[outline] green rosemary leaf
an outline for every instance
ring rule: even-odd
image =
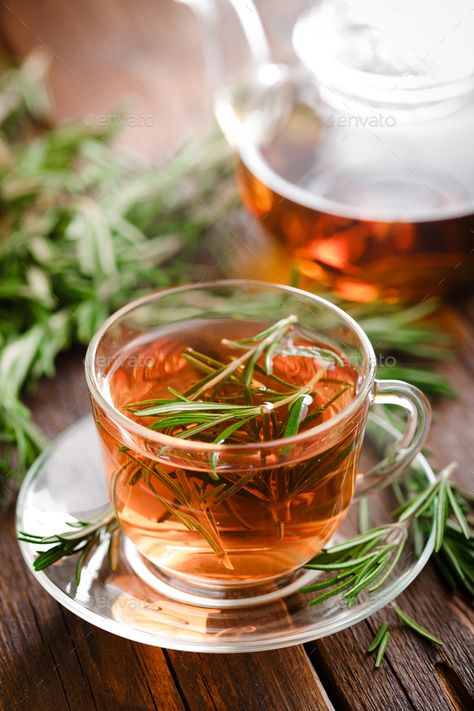
[[[433,502],[438,495],[439,491],[439,484],[438,487],[435,487],[430,494],[416,511],[414,515],[418,518],[427,514],[432,506]]]
[[[184,402],[189,402],[188,398],[187,398],[172,387],[170,386],[169,385],[168,390],[171,394],[175,396],[176,399],[181,400]]]
[[[215,443],[220,444],[225,442],[237,431],[243,427],[249,422],[251,418],[245,418],[236,421],[230,425],[221,432],[217,436],[214,441]]]
[[[233,414],[228,414],[215,419],[211,422],[205,422],[198,426],[194,427],[176,435],[179,439],[185,439],[194,438],[198,434],[209,429],[213,428],[217,425],[221,425],[227,422],[236,416]]]
[[[70,553],[72,547],[70,544],[69,548],[62,544],[57,545],[47,551],[43,552],[38,551],[38,555],[33,564],[34,570],[39,571],[43,570],[53,564],[57,562]]]
[[[456,552],[451,543],[446,540],[442,541],[441,550],[450,564],[453,571],[456,576],[472,596],[474,593],[474,588],[471,584],[463,568],[463,564],[456,554]]]
[[[370,553],[366,555],[359,558],[355,558],[345,562],[337,561],[333,563],[318,563],[316,558],[309,562],[305,564],[305,567],[314,570],[325,570],[329,571],[333,570],[337,570],[354,567],[356,565],[369,560],[373,560],[374,556],[374,553]]]
[[[273,358],[279,347],[279,344],[276,340],[267,350],[265,356],[265,374],[268,376],[272,375],[273,367]]]
[[[417,518],[414,518],[411,523],[413,532],[414,550],[417,557],[421,556],[423,550],[425,538],[423,528],[420,522]]]
[[[211,402],[199,402],[179,401],[173,400],[168,404],[151,407],[140,410],[141,409],[134,410],[134,415],[141,417],[146,417],[155,416],[168,413],[177,413],[192,411],[192,412],[219,411],[230,410],[235,411],[236,406],[227,403]],[[247,409],[242,407],[239,409]]]
[[[465,538],[468,539],[470,538],[470,531],[467,522],[450,484],[448,482],[446,485],[446,490],[450,506],[456,518],[462,532]]]
[[[389,525],[382,525],[367,532],[354,537],[340,544],[324,550],[332,555],[336,555],[342,552],[345,552],[354,548],[361,544],[380,539],[389,531]]]
[[[100,540],[101,533],[116,520],[114,516],[109,510],[90,520],[72,522],[71,527],[75,530],[47,536],[41,536],[24,532],[19,533],[19,540],[36,545],[47,545],[56,544],[42,552],[38,551],[38,555],[35,560],[33,566],[35,570],[40,571],[69,555],[80,553],[76,568],[75,576],[76,584],[79,584],[82,567]]]
[[[338,594],[349,587],[352,583],[352,579],[348,579],[350,580],[345,581],[337,586],[317,597],[311,600],[309,603],[310,606],[313,606],[322,602]]]
[[[339,579],[339,576],[334,576],[334,577],[306,586],[300,589],[300,593],[310,593],[318,591],[322,589],[336,585]]]
[[[217,531],[212,531],[207,527],[193,515],[181,511],[171,504],[165,499],[159,495],[152,489],[153,492],[157,498],[166,509],[182,523],[187,527],[198,532],[206,540],[213,550],[218,558],[223,562],[226,568],[231,569],[233,567],[228,558]]]
[[[230,345],[244,345],[257,343],[266,339],[271,336],[277,335],[281,332],[285,331],[288,327],[296,323],[298,319],[295,315],[291,315],[276,322],[267,328],[251,337],[234,341],[226,340],[226,343]]]
[[[352,603],[354,601],[358,598],[360,592],[367,588],[372,582],[378,578],[385,567],[389,558],[388,553],[386,552],[380,552],[374,559],[362,578],[361,571],[356,577],[353,582],[353,587],[343,596]]]
[[[88,542],[84,547],[78,559],[75,570],[75,583],[77,587],[80,583],[81,575],[83,567],[87,562],[91,555],[93,551],[97,546],[99,542],[99,535],[97,531],[93,536],[91,536]]]
[[[372,641],[368,647],[366,652],[370,653],[374,651],[380,644],[385,634],[388,629],[388,624],[385,622],[380,625],[378,630]]]
[[[439,482],[431,485],[413,498],[394,511],[392,515],[399,518],[397,519],[402,522],[413,516],[426,500],[428,500],[432,494],[436,494],[439,488]]]
[[[443,641],[417,622],[416,620],[409,615],[398,606],[394,606],[394,610],[396,614],[402,621],[406,625],[418,634],[423,637],[427,639],[433,643],[437,645],[443,645]]]
[[[255,349],[251,357],[245,367],[242,379],[242,383],[246,389],[249,389],[253,380],[254,375],[255,365],[257,361],[261,355],[265,350],[266,345],[264,341],[255,348]]]
[[[335,352],[325,348],[305,346],[294,345],[280,347],[276,347],[276,353],[281,356],[300,357],[315,359],[322,362],[322,364],[328,367],[335,365],[344,366],[345,364],[343,359]]]
[[[255,366],[255,371],[262,375],[268,375],[272,380],[281,385],[287,388],[290,392],[299,390],[299,386],[294,384],[290,383],[279,376],[278,376],[273,373],[267,373],[265,369],[257,363]]]
[[[370,530],[370,515],[368,497],[364,496],[359,499],[358,514],[358,528],[360,533],[364,533]]]
[[[386,568],[383,574],[379,579],[376,584],[369,589],[370,593],[374,592],[381,587],[384,583],[390,576],[396,567],[398,563],[403,552],[407,537],[407,533],[405,530],[402,538],[399,543],[394,554],[391,559],[389,564]]]
[[[136,479],[143,478],[146,473],[148,481],[150,476],[159,480],[180,503],[184,504],[187,502],[183,498],[182,492],[174,479],[157,465],[156,469],[152,469],[148,464],[140,460],[129,449],[126,452],[127,457],[138,465],[141,471],[141,475]]]
[[[447,482],[443,478],[440,482],[438,491],[436,513],[436,526],[434,552],[438,552],[440,550],[443,543],[443,539],[448,515],[448,511]]]
[[[455,591],[457,586],[455,578],[452,573],[447,563],[444,561],[441,553],[433,555],[432,560],[437,568],[442,579],[445,584],[449,587],[451,591]]]
[[[238,480],[233,484],[220,493],[216,498],[214,502],[216,506],[222,503],[229,498],[245,487],[247,483],[257,475],[258,472],[250,470],[244,474],[239,476]]]
[[[306,394],[304,394],[297,397],[291,405],[289,416],[286,424],[283,436],[288,437],[294,436],[298,431],[301,423],[304,418],[305,413],[312,402],[312,397]]]
[[[382,638],[378,647],[374,666],[378,669],[381,665],[390,641],[391,636],[387,629],[382,637]]]

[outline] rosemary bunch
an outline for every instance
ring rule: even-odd
[[[424,488],[407,501],[403,502],[392,514],[397,521],[367,531],[341,544],[327,549],[305,566],[311,569],[329,573],[327,577],[301,590],[306,593],[319,593],[308,603],[314,606],[340,593],[350,607],[361,594],[369,595],[378,589],[394,575],[408,539],[408,527],[412,526],[416,553],[422,552],[416,549],[418,544],[429,536],[433,525],[435,538],[433,560],[445,581],[452,590],[474,599],[474,542],[473,525],[474,497],[458,488],[448,480],[455,466],[449,465],[438,474],[436,482]],[[384,621],[368,648],[368,653],[376,652],[375,667],[380,667],[391,637],[388,624]],[[392,605],[395,615],[409,628],[434,644],[442,644],[441,640],[396,605]],[[409,483],[417,485],[416,473]],[[400,492],[397,484],[395,490]]]
[[[22,399],[25,386],[30,389],[42,375],[52,376],[57,355],[74,342],[87,343],[108,314],[139,294],[199,276],[200,266],[189,267],[200,237],[212,229],[235,201],[235,194],[228,191],[224,180],[232,171],[224,143],[215,136],[187,146],[169,164],[157,170],[145,170],[118,156],[109,145],[110,131],[76,123],[38,132],[38,121],[47,118],[48,96],[43,79],[47,67],[43,55],[33,54],[22,67],[0,73],[0,203],[2,211],[0,230],[0,483],[4,484],[6,475],[22,474],[32,463],[45,442]]]

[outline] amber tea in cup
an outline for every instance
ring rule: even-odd
[[[394,382],[380,384],[378,398],[406,406],[410,419],[398,453],[368,476],[358,479],[358,462],[369,405],[373,399],[375,360],[368,340],[354,321],[327,301],[294,289],[255,282],[233,281],[170,289],[134,302],[111,318],[94,338],[87,355],[87,374],[102,445],[110,497],[124,533],[166,579],[202,589],[243,590],[249,586],[274,584],[305,564],[331,539],[347,512],[357,488],[357,493],[395,475],[420,448],[430,416],[423,395],[407,384]]]

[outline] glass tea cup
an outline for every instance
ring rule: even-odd
[[[124,307],[106,321],[91,341],[86,358],[86,374],[102,449],[110,498],[124,533],[139,554],[152,563],[157,576],[174,587],[205,595],[235,598],[259,595],[282,584],[322,549],[342,522],[354,498],[385,485],[399,475],[421,449],[430,425],[430,406],[421,391],[403,381],[375,379],[376,361],[372,347],[362,328],[342,310],[322,298],[291,287],[244,280],[229,280],[174,288],[146,296]],[[353,376],[354,394],[332,417],[289,437],[230,444],[179,438],[149,428],[129,416],[123,406],[142,397],[158,378],[163,382],[164,397],[169,397],[169,384],[181,393],[188,387],[186,371],[179,366],[181,350],[176,350],[182,334],[193,333],[208,342],[218,342],[223,328],[228,338],[246,328],[253,334],[286,317],[296,317],[302,333],[343,355]],[[359,474],[358,464],[369,407],[374,403],[397,404],[407,411],[407,423],[395,451],[366,474]],[[127,393],[125,401],[116,394]]]

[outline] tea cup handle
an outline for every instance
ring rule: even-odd
[[[395,380],[376,380],[372,404],[393,404],[403,407],[407,412],[407,422],[403,433],[390,454],[377,464],[365,474],[359,476],[356,481],[355,498],[364,496],[379,488],[383,488],[396,478],[407,468],[424,444],[428,434],[431,421],[431,409],[428,399],[418,388],[403,381]]]

